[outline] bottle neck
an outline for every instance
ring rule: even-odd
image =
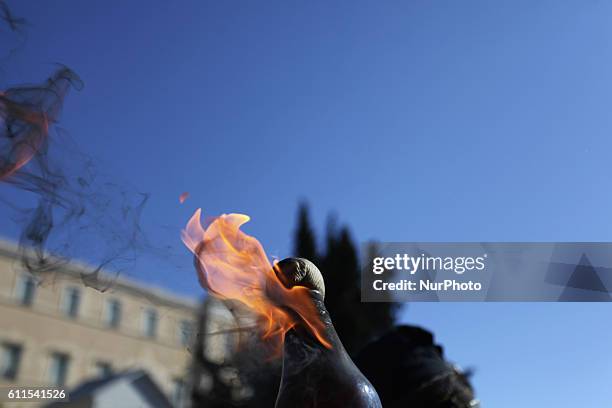
[[[313,290],[313,301],[323,323],[325,339],[331,344],[331,348],[326,347],[311,334],[305,327],[298,325],[287,333],[284,340],[282,377],[276,405],[277,408],[291,408],[312,407],[313,401],[318,401],[316,406],[334,407],[375,408],[381,408],[380,401],[373,387],[353,363],[341,342],[324,305],[322,297]]]
[[[358,371],[345,349],[333,325],[329,314],[324,304],[322,296],[316,291],[311,291],[312,299],[324,327],[323,335],[331,347],[327,347],[314,337],[312,333],[302,325],[298,325],[287,333],[284,340],[283,357],[283,377],[287,379],[292,376],[297,375],[302,376],[307,372],[319,373],[323,372],[334,373]]]

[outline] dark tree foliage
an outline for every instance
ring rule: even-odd
[[[330,216],[327,223],[326,246],[324,254],[315,256],[315,260],[324,276],[326,288],[326,296],[325,303],[339,336],[350,355],[355,355],[366,343],[382,334],[393,327],[398,304],[394,303],[361,303],[361,269],[358,251],[347,227],[337,227],[337,222],[335,216]],[[375,244],[369,244],[367,258],[376,253]],[[302,207],[301,211],[307,213],[307,207]],[[306,254],[298,253],[297,256],[306,257]],[[308,225],[308,216],[305,221]]]
[[[314,233],[310,225],[307,203],[303,202],[299,204],[297,226],[295,233],[294,246],[294,255],[308,259],[316,263],[317,259],[316,241]]]

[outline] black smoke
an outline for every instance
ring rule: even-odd
[[[41,281],[45,281],[61,268],[73,268],[78,271],[84,284],[103,291],[109,288],[118,274],[131,266],[144,252],[163,257],[171,256],[168,248],[157,248],[148,242],[141,226],[141,218],[149,196],[124,182],[120,182],[99,169],[95,160],[83,152],[75,141],[79,137],[73,137],[59,125],[61,115],[68,93],[83,89],[83,82],[75,72],[66,66],[58,65],[47,79],[38,84],[11,86],[0,92],[0,204],[5,206],[11,220],[20,230],[19,249],[21,266]],[[4,2],[0,0],[0,25],[4,24],[9,31],[21,31],[26,23],[24,19],[15,17]],[[74,260],[82,260],[93,266],[79,267]],[[101,273],[102,269],[114,271],[114,278]],[[3,235],[7,234],[8,224],[6,230],[0,231]]]
[[[0,1],[0,18],[4,21],[11,31],[21,31],[26,24],[26,20],[24,18],[15,16],[12,12],[8,6],[5,1]]]
[[[19,245],[22,267],[41,279],[76,259],[84,259],[97,265],[93,271],[82,275],[83,284],[106,290],[111,282],[101,282],[99,271],[103,268],[119,271],[132,264],[140,252],[154,247],[147,243],[141,227],[141,216],[149,196],[110,179],[97,170],[93,160],[81,152],[70,136],[57,126],[66,96],[73,89],[80,90],[84,86],[79,77],[67,67],[60,67],[42,84],[11,87],[0,95],[0,181],[4,184],[34,197],[35,206],[24,207],[3,194],[6,190],[0,190],[0,199],[11,211],[14,221],[22,227]]]

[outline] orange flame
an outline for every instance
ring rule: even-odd
[[[307,288],[300,286],[286,288],[279,279],[274,270],[277,266],[270,263],[261,244],[257,239],[242,232],[239,227],[249,221],[249,216],[240,214],[225,214],[215,218],[205,230],[201,223],[201,209],[197,209],[182,233],[183,242],[194,254],[200,285],[218,298],[240,301],[266,322],[264,337],[279,346],[283,343],[286,332],[301,322],[323,346],[331,349],[331,344],[325,339],[324,326]],[[290,314],[287,309],[293,310],[297,315]]]
[[[19,139],[11,142],[12,146],[9,153],[6,158],[0,158],[0,180],[10,177],[13,174],[29,161],[37,153],[48,134],[48,119],[45,113],[31,110],[8,99],[3,92],[0,92],[0,126],[8,126],[8,120],[14,119],[19,120],[26,124],[26,129]]]

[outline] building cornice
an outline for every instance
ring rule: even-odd
[[[112,282],[112,288],[145,298],[156,304],[176,308],[180,308],[195,312],[199,309],[200,302],[196,299],[171,293],[158,287],[144,284],[120,275],[114,274],[106,270],[102,270],[98,272],[101,279]],[[55,273],[62,274],[72,279],[76,278],[80,280],[81,276],[95,273],[96,268],[83,262],[75,260],[71,260],[64,265],[56,270]],[[19,261],[23,255],[19,247],[13,242],[0,238],[0,257],[5,257],[17,261]],[[24,256],[31,256],[27,254]]]

